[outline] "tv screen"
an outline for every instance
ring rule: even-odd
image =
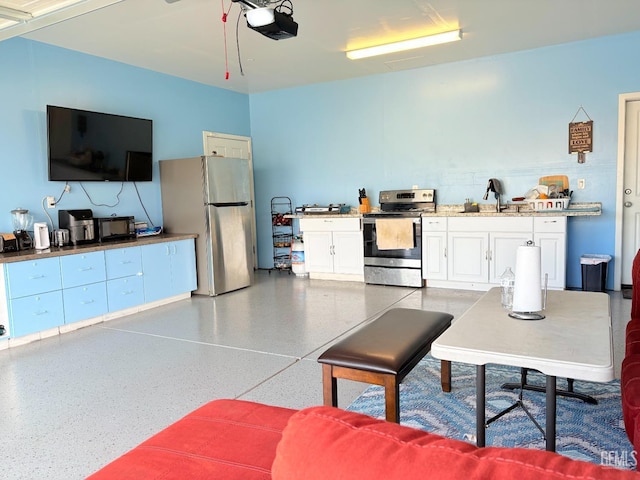
[[[49,181],[152,181],[152,120],[47,105],[48,162]]]

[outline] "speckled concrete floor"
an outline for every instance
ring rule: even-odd
[[[0,352],[0,479],[81,479],[202,404],[217,398],[239,398],[296,408],[322,404],[321,369],[315,359],[331,343],[392,306],[447,311],[458,317],[481,296],[481,292],[427,288],[419,289],[366,285],[357,283],[310,280],[285,273],[259,271],[254,286],[213,298],[201,296],[55,337]],[[617,365],[621,360],[622,338],[631,303],[616,292],[611,294]],[[339,381],[339,405],[345,407],[367,387],[355,382]]]

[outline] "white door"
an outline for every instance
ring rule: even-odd
[[[423,234],[422,244],[423,254],[423,278],[427,280],[447,280],[447,261],[446,254],[447,232],[428,232]]]
[[[490,233],[490,274],[489,283],[500,284],[500,278],[508,266],[515,274],[516,266],[516,260],[518,247],[524,245],[532,239],[531,232],[521,233],[502,232],[500,233]]]
[[[621,284],[626,285],[632,285],[631,270],[633,259],[640,247],[640,171],[638,164],[640,153],[639,147],[640,119],[640,100],[626,103],[625,132],[624,159],[623,226],[621,268]]]
[[[252,240],[253,262],[253,269],[257,269],[258,264],[257,257],[257,249],[256,245],[257,241],[254,188],[254,181],[252,157],[251,146],[251,137],[204,131],[203,135],[204,155],[218,155],[224,157],[247,159],[249,161],[250,181],[251,207]]]
[[[486,283],[488,279],[489,250],[488,243],[488,233],[480,232],[449,232],[448,239],[448,280],[467,282]]]
[[[329,231],[324,231],[314,232],[304,231],[305,259],[305,270],[310,273],[333,273],[334,269],[333,244],[333,234]]]
[[[364,253],[362,232],[333,232],[334,273],[363,275],[364,271]]]

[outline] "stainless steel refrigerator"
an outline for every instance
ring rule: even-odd
[[[165,160],[159,161],[160,171],[164,231],[168,233],[196,233],[196,259],[198,282],[196,293],[214,296],[251,285],[253,278],[253,256],[249,165],[247,159],[207,156],[190,158]]]

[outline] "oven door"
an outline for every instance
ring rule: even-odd
[[[412,223],[413,247],[393,249],[379,248],[378,237],[376,230],[376,219],[389,219],[393,217],[386,215],[372,216],[363,218],[364,262],[365,266],[379,266],[402,267],[422,269],[422,246],[421,217],[411,217]],[[392,218],[405,218],[407,217],[397,216]]]

